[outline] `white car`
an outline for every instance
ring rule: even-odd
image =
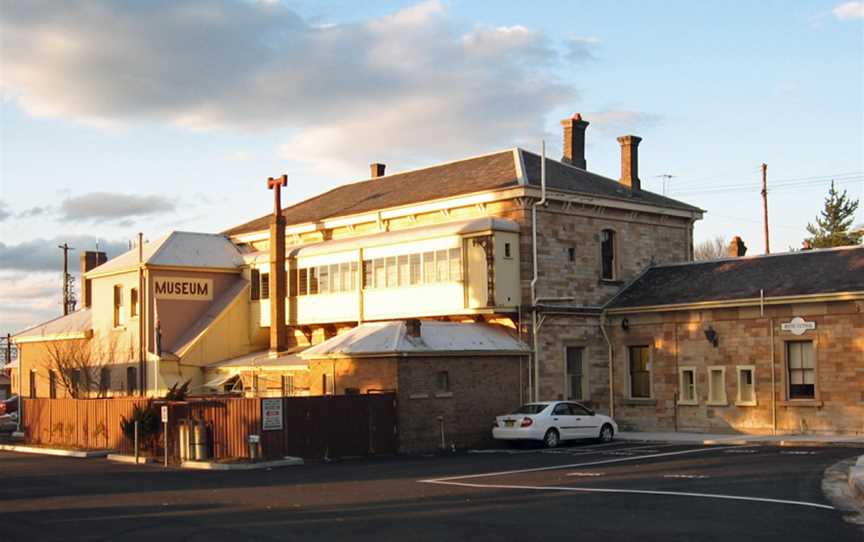
[[[608,416],[597,414],[579,403],[571,401],[554,401],[550,402],[538,402],[525,404],[513,413],[496,417],[492,430],[493,438],[497,440],[516,441],[540,441],[550,448],[558,446],[560,442],[567,440],[593,438],[605,442],[610,442],[618,431],[618,427],[614,420]]]

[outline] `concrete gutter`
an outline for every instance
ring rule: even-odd
[[[227,471],[236,470],[254,470],[275,468],[279,467],[303,465],[305,461],[301,458],[295,457],[285,457],[283,459],[250,463],[226,463],[199,461],[183,461],[180,466],[186,469]]]
[[[134,455],[118,454],[113,454],[108,454],[106,458],[110,461],[120,462],[125,463],[136,464],[136,458]],[[157,459],[152,457],[147,457],[139,456],[137,459],[137,464],[153,464],[157,463]]]
[[[800,446],[837,446],[864,447],[864,436],[797,435],[775,435],[712,434],[671,432],[622,432],[616,435],[617,439],[625,441],[654,442],[668,442],[711,445],[749,445]]]
[[[55,448],[46,448],[33,446],[4,444],[0,444],[0,450],[5,451],[11,451],[15,452],[67,457],[82,458],[92,458],[105,457],[114,452],[114,450],[93,450],[89,451],[61,449]]]
[[[851,491],[864,504],[864,454],[858,458],[858,459],[855,465],[851,466],[849,470],[848,481]]]

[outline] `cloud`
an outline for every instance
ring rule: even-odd
[[[3,335],[20,331],[42,322],[61,315],[61,291],[58,273],[28,273],[4,270],[0,270],[0,319],[0,331]]]
[[[574,87],[557,79],[552,68],[565,59],[543,34],[521,26],[467,27],[452,19],[439,1],[427,1],[389,15],[361,22],[314,26],[280,3],[209,0],[93,3],[75,0],[59,3],[35,0],[6,6],[0,28],[4,58],[2,89],[20,106],[35,115],[53,115],[101,124],[145,120],[164,121],[194,129],[287,129],[290,135],[281,149],[286,156],[312,164],[337,161],[352,164],[422,155],[424,159],[481,152],[514,145],[514,133],[532,141],[541,137],[545,114],[576,99]],[[575,52],[591,44],[571,42],[567,56],[571,60],[581,57]]]
[[[864,2],[860,1],[850,1],[838,5],[832,9],[832,12],[837,19],[841,21],[859,19],[864,19]]]
[[[101,220],[118,220],[123,224],[132,224],[130,217],[137,217],[170,212],[175,209],[175,204],[165,196],[151,195],[140,195],[102,192],[94,192],[78,196],[70,197],[63,200],[60,205],[61,219],[70,221]]]
[[[564,58],[571,62],[578,63],[596,60],[595,49],[600,40],[595,37],[572,37],[564,42],[565,51]]]
[[[0,201],[0,223],[11,217],[12,215],[8,208],[8,204],[4,201]]]
[[[622,135],[626,133],[631,133],[641,128],[646,128],[656,126],[662,122],[662,116],[649,113],[629,110],[603,110],[605,111],[589,112],[584,114],[585,119],[591,123],[591,127],[600,132],[607,134]]]
[[[62,253],[57,247],[65,242],[76,249],[70,256],[70,270],[78,270],[78,254],[84,250],[95,250],[98,242],[100,250],[106,252],[109,258],[116,256],[128,250],[128,242],[116,240],[112,241],[100,240],[92,236],[82,235],[70,235],[48,239],[39,238],[17,244],[7,244],[0,241],[0,271],[8,270],[19,271],[62,271]]]

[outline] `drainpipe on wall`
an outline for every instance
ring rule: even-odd
[[[546,175],[545,152],[545,139],[541,143],[541,199],[532,205],[532,240],[533,262],[533,277],[530,286],[531,293],[532,315],[533,361],[533,382],[532,399],[535,401],[539,400],[539,341],[538,334],[539,330],[537,309],[536,304],[536,285],[538,281],[538,261],[537,238],[537,207],[546,204]]]
[[[139,322],[138,329],[138,336],[139,380],[139,392],[141,396],[146,396],[146,359],[144,353],[144,303],[143,286],[144,282],[143,273],[143,233],[138,232],[138,275],[138,318]]]
[[[613,349],[611,341],[606,330],[606,313],[605,310],[601,312],[600,323],[600,328],[603,336],[607,344],[608,350],[608,369],[609,391],[609,416],[614,418],[614,381],[613,358]]]
[[[773,318],[768,319],[769,326],[770,348],[771,378],[772,400],[772,434],[777,435],[777,416],[776,393],[775,368],[775,356],[774,333]],[[755,388],[755,375],[754,377],[754,390]]]

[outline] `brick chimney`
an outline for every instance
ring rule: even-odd
[[[621,173],[620,182],[635,192],[641,191],[641,182],[638,176],[638,146],[641,141],[640,137],[633,135],[626,135],[617,138],[621,148]]]
[[[406,335],[410,337],[419,338],[421,337],[421,321],[418,319],[409,319],[405,321]]]
[[[370,178],[376,178],[381,177],[385,175],[385,171],[386,165],[382,163],[376,163],[378,162],[370,164]]]
[[[589,122],[583,120],[580,113],[576,113],[573,117],[560,121],[563,128],[563,153],[562,161],[569,164],[582,169],[586,169],[587,165],[585,154],[585,133],[588,126]]]
[[[728,247],[727,251],[727,255],[732,258],[741,257],[746,256],[747,248],[740,236],[735,236],[731,241]]]
[[[285,249],[285,235],[286,219],[282,212],[280,188],[287,185],[287,174],[280,178],[268,178],[268,187],[274,191],[274,211],[271,217],[269,230],[270,238],[269,256],[270,272],[269,276],[270,298],[270,349],[272,353],[285,351],[287,344],[287,337],[285,304],[287,292]]]
[[[107,262],[107,256],[105,252],[97,251],[85,251],[80,254],[80,266],[81,276],[80,280],[81,288],[81,296],[83,304],[85,308],[90,307],[92,303],[92,289],[91,280],[85,278],[85,273]]]

